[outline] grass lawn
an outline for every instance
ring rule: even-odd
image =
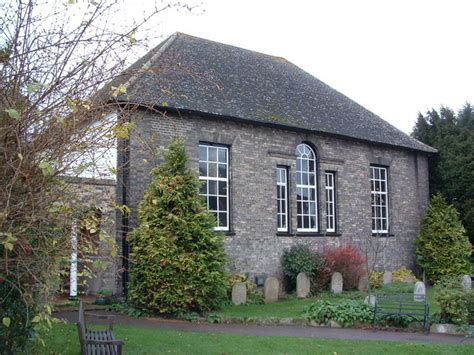
[[[367,292],[353,291],[345,291],[341,294],[335,295],[330,292],[323,292],[312,298],[304,299],[298,299],[294,297],[290,297],[283,299],[276,303],[263,305],[250,305],[228,306],[217,313],[223,316],[242,317],[301,317],[305,308],[314,302],[319,299],[337,302],[347,299],[364,300],[367,295]],[[431,288],[427,290],[427,295],[430,306],[430,314],[432,314],[439,311],[439,307],[435,300],[435,288]]]
[[[125,339],[124,354],[156,354],[161,353],[184,354],[332,354],[398,354],[472,354],[472,345],[438,345],[414,343],[374,341],[358,341],[319,339],[288,337],[269,337],[243,336],[227,334],[183,332],[126,326],[117,326],[114,331],[118,339]],[[38,346],[31,352],[35,354],[79,354],[79,344],[76,326],[71,324],[56,324],[48,335],[44,337],[46,347]]]

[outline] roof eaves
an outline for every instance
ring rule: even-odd
[[[153,110],[161,112],[172,112],[180,115],[184,113],[204,118],[224,119],[236,122],[247,123],[263,126],[289,130],[306,133],[316,133],[341,139],[372,144],[387,147],[411,151],[420,152],[427,154],[435,154],[438,152],[436,149],[416,140],[419,144],[425,148],[425,149],[387,143],[368,140],[366,139],[329,132],[306,128],[280,123],[268,122],[239,117],[192,110],[191,109],[179,108],[155,105],[153,106]],[[150,110],[150,106],[145,104],[136,103],[132,104],[142,109]],[[125,100],[118,102],[124,104],[130,104],[129,101]]]

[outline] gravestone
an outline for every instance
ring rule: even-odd
[[[297,297],[300,298],[304,298],[308,297],[310,290],[310,280],[307,275],[303,272],[300,272],[297,276],[296,284],[297,292]]]
[[[233,284],[232,291],[232,303],[235,305],[245,304],[246,303],[247,295],[247,291],[245,283],[241,282],[240,282]]]
[[[332,275],[331,280],[331,291],[336,294],[338,294],[342,292],[343,288],[343,279],[342,275],[338,272],[336,272]]]
[[[383,275],[383,284],[388,284],[392,283],[392,272],[390,271],[385,271]]]
[[[470,275],[464,275],[462,279],[461,285],[464,290],[467,291],[471,290],[472,286],[472,280]]]
[[[279,287],[279,282],[277,278],[273,277],[269,277],[265,280],[264,289],[264,295],[265,303],[273,303],[278,301]]]
[[[419,302],[424,302],[426,298],[426,288],[424,283],[420,281],[419,281],[415,283],[414,290],[414,301]]]
[[[364,301],[365,304],[369,304],[370,305],[375,306],[376,300],[376,295],[371,295],[373,294],[366,296],[365,300]]]
[[[363,274],[360,278],[358,284],[358,290],[361,291],[368,291],[369,289],[369,278],[367,274]]]

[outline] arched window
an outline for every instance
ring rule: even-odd
[[[316,156],[312,148],[306,144],[299,144],[296,149],[296,154],[297,158],[296,163],[296,177],[297,199],[297,231],[312,232],[318,232],[318,214],[317,191],[316,157]]]

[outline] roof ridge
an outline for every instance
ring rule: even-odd
[[[135,74],[132,74],[130,78],[124,83],[125,88],[128,90],[130,86],[134,84],[142,72],[150,68],[152,63],[156,61],[181,33],[179,32],[175,32],[163,42],[153,49],[153,50],[159,47],[155,53],[137,70]]]

